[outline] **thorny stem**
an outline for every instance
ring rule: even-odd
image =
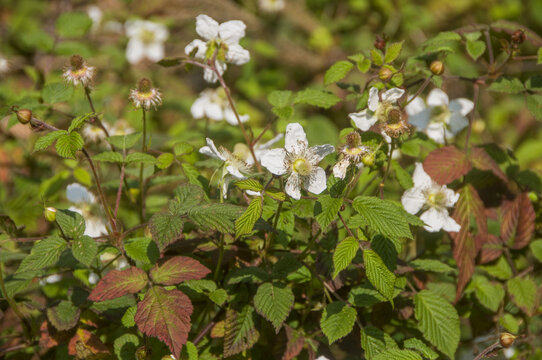
[[[479,83],[475,82],[473,86],[474,91],[473,102],[474,105],[469,117],[469,123],[466,136],[465,145],[465,153],[467,153],[468,152],[471,133],[472,129],[472,125],[474,121],[477,104],[478,100],[479,92]]]
[[[344,219],[339,211],[338,213],[337,211],[338,216],[342,223],[345,228],[350,236],[354,238],[356,238],[351,230],[347,225]]]
[[[486,357],[491,353],[502,348],[502,347],[498,341],[489,346],[477,355],[474,359],[474,360],[478,360],[482,359]]]
[[[144,166],[143,162],[140,166],[140,176],[139,180],[140,192],[140,220],[143,222],[145,219],[145,215],[144,192],[144,184],[143,180],[144,170]],[[144,107],[142,107],[142,113],[143,131],[142,152],[145,153],[147,152],[146,137],[146,112]]]

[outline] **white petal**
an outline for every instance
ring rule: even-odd
[[[426,134],[427,134],[429,138],[433,139],[436,143],[443,144],[445,143],[444,138],[445,140],[445,134],[446,128],[444,123],[437,122],[439,123],[429,123],[429,124],[426,130]]]
[[[127,36],[129,37],[133,37],[138,35],[143,25],[141,24],[144,23],[140,20],[130,20],[125,22],[125,31]]]
[[[410,115],[409,114],[408,122],[413,125],[417,128],[422,130],[426,128],[429,123],[430,119],[431,108],[424,108],[423,110],[417,113]]]
[[[403,95],[405,91],[405,90],[397,88],[393,88],[388,90],[382,94],[382,100],[388,102],[395,102],[400,99]]]
[[[391,138],[385,131],[381,131],[381,134],[384,139],[385,142],[391,146],[392,139]]]
[[[245,190],[245,193],[250,196],[260,196],[262,195],[261,192],[249,190]]]
[[[280,133],[273,138],[265,143],[260,145],[258,144],[257,143],[256,148],[261,149],[259,150],[268,149],[273,145],[279,141],[284,137],[284,134]]]
[[[210,83],[214,83],[218,81],[218,78],[215,72],[212,70],[208,68],[205,68],[204,71],[204,79],[205,81]]]
[[[379,102],[380,102],[378,94],[378,89],[374,87],[371,87],[369,91],[368,104],[368,106],[369,110],[373,111],[373,112],[377,110]]]
[[[224,161],[226,161],[226,158],[221,154],[223,153],[219,152],[214,143],[212,139],[208,138],[206,138],[206,141],[207,145],[210,149],[215,155],[218,158]]]
[[[87,217],[85,220],[85,228],[84,235],[86,235],[92,237],[97,237],[102,235],[107,234],[107,228],[104,221],[102,219],[93,217]]]
[[[226,177],[222,179],[222,190],[223,198],[226,199],[227,197],[228,188],[230,180],[229,177]]]
[[[452,217],[448,215],[445,220],[443,227],[443,231],[444,230],[448,232],[459,232],[461,228],[461,227]]]
[[[88,191],[87,188],[78,183],[72,183],[67,186],[66,191],[66,196],[69,201],[75,203],[86,203],[91,204],[95,202],[95,198],[93,194]]]
[[[227,172],[233,176],[239,179],[244,179],[245,177],[240,171],[239,169],[231,165],[228,165],[226,168]]]
[[[232,125],[237,126],[239,123],[235,114],[231,107],[227,107],[229,108],[224,109],[224,117],[227,122]],[[250,117],[249,116],[249,115],[244,114],[246,115],[241,115],[239,116],[239,120],[243,123],[248,121]]]
[[[366,131],[377,122],[377,117],[373,116],[373,114],[368,112],[367,110],[363,110],[363,111],[356,113],[352,113],[348,115],[350,119],[354,121],[356,127],[363,131]]]
[[[313,170],[309,176],[303,177],[304,183],[304,187],[310,192],[315,194],[319,194],[324,191],[327,187],[326,178],[326,174],[324,168],[318,167]]]
[[[206,43],[199,39],[195,39],[186,46],[184,50],[185,54],[188,55],[196,48],[197,48],[197,50],[195,54],[195,57],[201,59],[205,58],[205,56],[207,49],[207,45]]]
[[[417,162],[416,165],[415,170],[413,174],[413,178],[414,186],[421,189],[422,190],[431,188],[433,182],[429,175],[424,171],[422,163]]]
[[[312,165],[315,165],[323,159],[328,155],[335,151],[335,149],[332,145],[326,144],[324,145],[319,145],[311,147],[310,150],[313,154],[315,154],[318,160]]]
[[[126,57],[128,61],[132,64],[136,64],[137,63],[144,58],[145,54],[145,47],[143,43],[137,38],[133,37],[129,41],[127,45],[126,52]]]
[[[219,24],[215,20],[210,17],[203,14],[196,17],[196,31],[203,39],[208,40],[212,40],[218,36]]]
[[[411,116],[419,113],[425,109],[426,109],[426,106],[424,101],[418,96],[412,100],[408,104],[405,109],[408,115]]]
[[[240,39],[244,37],[245,33],[246,26],[243,21],[237,20],[228,21],[220,24],[218,31],[220,37],[228,46],[238,44]]]
[[[285,149],[289,152],[297,154],[304,150],[308,146],[308,142],[303,127],[298,123],[291,123],[286,126],[285,145]]]
[[[162,24],[154,23],[154,29],[155,39],[160,42],[164,42],[169,36],[169,32],[166,26]]]
[[[287,180],[285,188],[285,192],[291,197],[294,199],[298,200],[301,198],[300,185],[300,178],[298,174],[294,172],[290,176]]]
[[[415,215],[422,208],[425,203],[425,197],[421,189],[417,187],[413,187],[405,191],[402,196],[401,201],[404,208],[408,213]]]
[[[208,98],[200,97],[196,99],[192,105],[190,110],[192,115],[195,119],[199,119],[204,117],[206,112],[206,108],[210,105],[207,99]]]
[[[150,44],[149,44],[144,48],[145,56],[150,60],[156,62],[163,59],[165,55],[164,43],[160,42],[155,42]]]
[[[208,103],[205,113],[207,117],[215,121],[219,121],[224,119],[224,112],[220,104],[214,103]]]
[[[460,195],[451,189],[448,189],[446,186],[442,186],[442,191],[446,197],[446,201],[445,206],[448,207],[453,207],[454,205],[458,200]]]
[[[449,98],[447,94],[439,88],[434,88],[436,89],[431,90],[427,97],[426,102],[428,106],[447,106],[449,102]]]
[[[278,149],[272,149],[265,152],[261,158],[261,164],[270,171],[273,175],[282,175],[286,173],[288,169],[286,167],[285,161],[286,153],[285,149],[280,148]]]
[[[437,232],[441,230],[447,222],[449,217],[448,212],[444,209],[438,209],[433,207],[421,214],[420,219],[426,224],[424,227],[427,231],[432,232]]]
[[[350,162],[346,156],[345,158],[344,158],[338,162],[337,162],[333,168],[333,175],[337,178],[344,179],[346,175],[346,172],[350,163]]]
[[[449,121],[449,129],[451,133],[451,134],[455,136],[457,134],[466,127],[468,126],[469,122],[467,118],[459,113],[455,112],[450,116]]]
[[[458,112],[462,115],[465,116],[470,113],[473,109],[474,107],[474,103],[470,100],[463,98],[459,98],[451,101],[449,105],[449,109],[454,112]]]
[[[218,158],[214,152],[213,152],[209,146],[204,146],[199,149],[199,153],[215,158]]]
[[[228,47],[228,51],[226,55],[226,59],[227,61],[236,65],[242,65],[246,63],[250,60],[250,53],[245,49],[241,46],[237,44],[233,44]]]

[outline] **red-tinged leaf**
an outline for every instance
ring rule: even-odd
[[[100,358],[100,357],[111,353],[107,346],[103,344],[99,337],[87,330],[79,328],[81,329],[77,329],[76,334],[73,336],[68,345],[68,351],[69,355],[76,356],[77,359]]]
[[[71,332],[62,331],[58,331],[47,321],[43,321],[40,327],[40,334],[39,345],[41,349],[49,349],[57,346],[60,344],[66,343],[71,338]]]
[[[464,288],[470,279],[474,272],[475,260],[480,246],[487,242],[487,218],[485,212],[484,205],[479,196],[475,188],[468,184],[459,190],[460,196],[452,216],[461,227],[460,231],[456,233],[450,233],[454,244],[453,255],[459,270],[458,282],[455,301],[459,300]],[[475,218],[477,227],[476,232],[480,237],[476,242],[470,223],[471,216]]]
[[[155,337],[164,342],[176,358],[180,358],[182,346],[186,343],[191,326],[191,315],[193,311],[193,306],[189,298],[182,292],[178,290],[167,290],[161,287],[151,287],[145,295],[143,300],[137,304],[137,310],[134,319],[140,331],[149,336]]]
[[[188,280],[196,280],[204,278],[211,271],[196,260],[189,257],[181,256],[177,256],[171,258],[160,264],[156,264],[154,268],[150,272],[151,279],[156,283],[164,285],[175,285]]]
[[[446,146],[432,151],[426,158],[423,164],[423,168],[430,177],[438,183],[442,185],[446,185],[468,173],[471,170],[472,166],[465,153],[453,146]]]
[[[499,237],[492,234],[488,234],[485,243],[483,239],[483,235],[478,235],[476,238],[479,247],[481,248],[480,253],[480,263],[485,264],[494,260],[501,256],[503,250],[502,246],[503,244]]]
[[[99,281],[96,287],[89,296],[89,300],[94,301],[101,301],[114,299],[129,294],[133,294],[138,292],[144,288],[147,284],[148,278],[144,271],[135,267],[131,267],[124,270],[113,270],[111,271]]]
[[[485,170],[490,171],[499,178],[506,184],[510,183],[506,175],[500,168],[498,164],[493,159],[483,148],[478,148],[476,147],[471,149],[470,160],[473,166],[481,170]]]
[[[304,337],[299,333],[287,325],[285,325],[284,328],[286,333],[287,341],[286,348],[284,353],[281,360],[291,360],[295,358],[302,351],[304,344]]]
[[[224,327],[224,356],[227,357],[240,353],[252,347],[258,341],[259,333],[255,326],[254,308],[250,305],[246,305],[239,311],[232,309],[227,309]]]
[[[501,238],[504,243],[511,243],[512,249],[520,249],[528,245],[534,233],[535,227],[535,220],[536,216],[531,201],[526,193],[521,193],[511,202],[505,203],[503,206],[503,213],[501,225]]]

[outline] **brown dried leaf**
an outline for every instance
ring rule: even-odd
[[[76,333],[71,339],[68,345],[68,351],[70,355],[74,356],[78,359],[96,358],[94,357],[100,354],[104,355],[106,354],[110,354],[110,350],[108,348],[99,338],[99,337],[87,330],[83,329],[77,329]]]

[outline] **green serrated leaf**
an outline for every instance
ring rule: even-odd
[[[363,257],[365,265],[366,276],[373,285],[387,300],[392,301],[394,296],[394,289],[396,277],[394,273],[390,271],[376,252],[372,250],[363,250]]]
[[[94,116],[98,116],[94,113],[87,113],[89,114],[82,115],[77,117],[73,119],[68,129],[68,133],[78,129],[84,125],[85,121]]]
[[[399,55],[402,49],[402,48],[404,41],[393,43],[392,43],[387,47],[384,59],[384,63],[390,63],[394,61]]]
[[[446,264],[438,260],[432,259],[416,259],[409,264],[415,269],[418,270],[434,272],[446,274],[449,273],[456,273],[457,270]]]
[[[484,41],[476,40],[467,40],[466,44],[466,48],[468,53],[475,62],[486,50],[486,45]]]
[[[259,333],[255,326],[254,309],[251,305],[245,305],[240,311],[236,311],[233,309],[228,309],[226,313],[226,317],[224,325],[224,356],[227,357],[243,352],[243,351],[251,348],[257,341],[259,337]]]
[[[56,215],[56,221],[66,236],[73,239],[81,237],[84,233],[85,229],[85,221],[84,217],[80,214],[76,212],[70,210],[64,209],[58,209]]]
[[[525,88],[522,82],[517,78],[513,78],[501,77],[492,83],[488,88],[489,91],[491,91],[512,94],[516,94],[524,92]]]
[[[389,334],[385,333],[381,330],[373,326],[365,326],[361,331],[361,347],[363,348],[365,357],[368,360],[372,360],[379,354],[389,349],[399,349],[395,341]]]
[[[542,95],[534,94],[530,94],[526,96],[526,101],[527,107],[533,116],[538,120],[542,120]]]
[[[73,87],[65,83],[59,82],[50,83],[45,85],[41,91],[41,95],[44,102],[50,105],[69,100],[72,96],[74,91]]]
[[[412,187],[413,187],[413,183],[412,178],[409,174],[396,160],[392,160],[391,165],[391,166],[395,173],[395,176],[402,188],[406,190]]]
[[[138,307],[134,305],[134,306],[129,307],[125,312],[121,319],[122,325],[125,327],[129,328],[135,326],[135,321],[134,319],[137,308]]]
[[[69,38],[78,37],[84,36],[90,29],[92,25],[92,21],[86,13],[82,12],[65,12],[60,15],[57,20],[55,25],[56,31],[60,36]]]
[[[339,61],[332,65],[326,72],[324,76],[324,84],[327,85],[341,80],[352,70],[353,66],[351,62],[342,60],[344,61]]]
[[[363,73],[366,73],[370,68],[372,64],[370,59],[369,58],[365,58],[365,59],[361,61],[356,64],[359,71]]]
[[[422,341],[418,339],[414,338],[411,338],[404,341],[403,345],[405,349],[410,349],[415,350],[420,353],[423,357],[428,359],[431,360],[435,360],[438,358],[438,354]]]
[[[269,280],[269,274],[264,270],[260,268],[254,267],[247,267],[232,271],[228,276],[226,284],[231,285],[242,283],[260,283]]]
[[[532,241],[529,246],[530,246],[530,249],[535,258],[540,262],[542,262],[542,239],[538,239],[533,241]]]
[[[171,165],[175,158],[174,154],[170,153],[161,153],[156,160],[156,166],[160,169],[165,169],[171,166]]]
[[[380,50],[372,49],[371,52],[372,63],[373,63],[377,66],[382,66],[384,63],[384,57],[381,51]]]
[[[136,360],[136,352],[140,345],[140,341],[137,335],[128,333],[120,336],[121,337],[116,338],[113,345],[115,354],[119,360]]]
[[[40,151],[45,149],[52,145],[58,138],[68,133],[64,130],[56,130],[58,131],[53,131],[37,139],[37,140],[34,146],[34,152],[36,151]]]
[[[447,301],[442,297],[435,293],[429,290],[423,290],[414,296],[415,309],[415,316],[419,323],[418,326],[424,337],[438,349],[453,360],[459,341],[460,337],[459,318],[456,309]]]
[[[174,152],[175,156],[181,156],[190,154],[194,151],[194,147],[191,145],[185,142],[175,143],[173,150],[174,148]]]
[[[228,296],[227,292],[223,289],[218,289],[209,293],[209,299],[219,306],[221,306],[225,303],[228,298]]]
[[[181,235],[184,223],[183,219],[177,215],[162,213],[156,213],[151,218],[149,222],[149,226],[153,239],[162,252],[166,247],[177,239]]]
[[[294,110],[293,106],[289,105],[288,106],[282,107],[274,107],[272,108],[272,112],[278,117],[286,120],[291,118],[294,112]]]
[[[185,345],[184,349],[185,349],[187,354],[188,360],[198,360],[198,350],[196,346],[193,342],[188,341]]]
[[[332,93],[320,90],[312,89],[306,89],[301,91],[296,94],[294,102],[297,104],[307,104],[320,107],[326,109],[331,107],[338,103],[341,99],[336,95]]]
[[[151,238],[143,237],[136,238],[132,238],[124,241],[124,248],[127,256],[134,260],[143,264],[154,264],[158,259],[160,255],[160,252],[157,245]]]
[[[254,298],[254,305],[257,312],[272,323],[277,334],[280,330],[284,322],[288,316],[294,304],[294,295],[291,288],[283,284],[275,283],[264,283],[258,287],[258,289]]]
[[[263,198],[259,196],[252,199],[249,205],[245,211],[235,222],[235,230],[236,238],[251,233],[254,226],[259,218],[261,217],[263,208]]]
[[[285,91],[278,91],[278,90],[270,93],[268,97],[268,102],[275,107],[282,108],[291,105],[291,104],[293,100],[293,94],[292,92],[287,90]]]
[[[336,301],[327,305],[322,314],[320,322],[321,329],[328,339],[329,343],[331,344],[347,335],[352,331],[357,315],[356,310],[345,303],[340,301]]]
[[[130,149],[132,147],[138,142],[142,135],[142,133],[138,132],[134,133],[125,135],[117,135],[111,136],[105,139],[110,143],[110,144],[122,150],[126,149]]]
[[[485,277],[481,276],[477,276],[473,281],[475,288],[475,295],[479,302],[485,307],[493,312],[497,311],[505,295],[505,292],[501,284],[497,283],[490,283]]]
[[[407,350],[391,349],[392,350],[387,350],[379,354],[372,359],[374,360],[422,360],[422,357],[417,353],[411,350]]]
[[[241,214],[243,208],[239,206],[228,204],[206,204],[204,205],[194,207],[188,210],[188,216],[194,223],[204,230],[216,230],[225,233],[234,233],[235,229],[234,222]]]
[[[149,154],[139,152],[135,152],[127,155],[125,161],[128,164],[138,164],[147,163],[152,164],[156,163],[156,158],[153,156]]]
[[[328,226],[336,219],[338,218],[337,215],[341,207],[343,202],[342,198],[334,198],[329,195],[323,195],[318,197],[318,201],[314,205],[314,214],[317,221],[323,231],[326,231]]]
[[[72,133],[65,134],[57,138],[55,148],[59,156],[66,158],[75,159],[76,152],[82,149],[84,145],[84,141],[80,134],[76,132],[70,132]]]
[[[72,302],[63,300],[57,306],[47,309],[47,317],[52,325],[59,331],[63,331],[70,330],[78,324],[81,311],[78,307],[74,306]]]
[[[23,260],[17,270],[17,273],[40,270],[46,267],[56,264],[62,253],[67,247],[67,242],[63,239],[57,236],[51,236],[43,240],[36,242],[33,247],[30,254],[25,258]]]
[[[359,248],[359,244],[358,240],[352,237],[348,237],[339,242],[333,254],[333,261],[334,269],[333,278],[335,278],[340,272],[348,267],[354,258]]]
[[[394,203],[374,197],[364,196],[359,196],[354,199],[352,206],[362,217],[365,220],[372,230],[385,236],[391,238],[407,238],[412,239],[412,234],[409,227],[409,224],[405,215]]]
[[[528,278],[522,278],[516,277],[507,281],[507,286],[508,292],[513,302],[525,313],[530,316],[534,313],[536,309],[538,292],[538,288],[536,284],[532,279]]]
[[[103,162],[118,163],[122,163],[124,160],[122,154],[118,152],[110,151],[106,151],[93,156],[93,160]]]
[[[98,252],[98,246],[95,240],[88,236],[84,235],[80,237],[73,240],[71,247],[73,256],[79,261],[88,267],[95,259]]]
[[[538,65],[542,64],[542,47],[540,47],[537,52],[537,65]]]
[[[263,190],[263,185],[259,184],[261,183],[254,179],[244,179],[246,180],[242,180],[235,182],[235,186],[242,190],[248,190],[252,191],[259,192]]]
[[[507,313],[500,317],[499,318],[499,324],[501,325],[507,330],[513,334],[518,334],[520,324],[519,320],[512,315],[508,313]]]

